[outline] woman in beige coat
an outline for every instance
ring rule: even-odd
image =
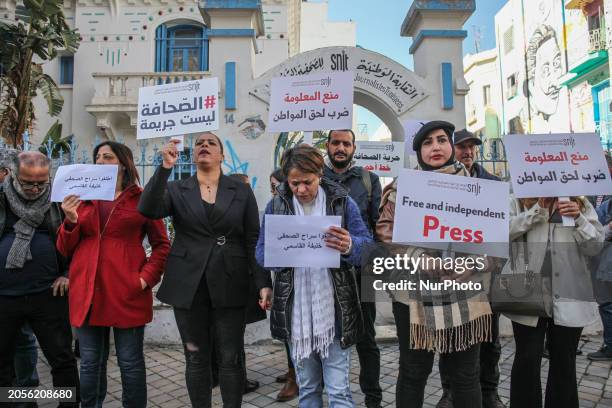
[[[578,408],[578,400],[575,351],[583,328],[597,319],[587,257],[598,254],[603,241],[603,229],[592,206],[586,199],[574,198],[564,203],[555,198],[531,198],[527,199],[512,199],[510,207],[510,234],[513,262],[508,262],[502,273],[510,273],[511,264],[519,271],[529,271],[542,274],[545,282],[550,282],[551,293],[542,294],[553,317],[547,318],[532,316],[507,315],[512,320],[516,346],[516,352],[511,375],[511,408],[540,408],[542,404],[540,373],[545,333],[549,339],[550,364],[545,399],[545,408]],[[576,226],[568,227],[562,225],[562,215],[573,218]]]

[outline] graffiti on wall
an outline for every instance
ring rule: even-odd
[[[541,24],[533,33],[529,39],[526,55],[527,81],[527,87],[531,108],[532,114],[539,115],[546,121],[549,121],[550,117],[556,113],[558,109],[560,88],[559,80],[563,74],[563,69],[562,58],[556,31],[553,27],[547,24]]]
[[[249,169],[250,163],[247,161],[242,161],[239,155],[230,140],[225,141],[226,150],[227,150],[225,154],[226,158],[223,163],[227,174],[239,173],[242,174],[249,175]],[[254,190],[257,182],[257,177],[250,178],[251,186]]]

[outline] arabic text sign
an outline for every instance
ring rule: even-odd
[[[306,216],[284,215],[265,215],[265,248],[264,259],[265,267],[315,267],[336,268],[340,266],[340,253],[336,250],[326,247],[324,240],[327,231],[331,225],[340,226],[342,217],[336,216]]]
[[[356,164],[383,177],[396,177],[404,164],[404,142],[361,142],[356,142],[356,151],[354,157]]]
[[[319,73],[306,76],[281,77],[271,78],[271,94],[268,130],[273,132],[294,131],[309,131],[331,129],[352,129],[353,87],[353,71],[341,72]]]
[[[67,195],[78,195],[81,200],[102,200],[113,201],[115,197],[115,193],[118,170],[118,165],[101,165],[79,164],[59,166],[54,178],[51,196],[51,201],[56,202],[61,202]]]
[[[556,197],[606,194],[612,193],[612,183],[599,138],[596,134],[545,134],[541,135],[509,135],[503,138],[510,169],[513,191],[517,198],[534,197]]]
[[[218,105],[219,86],[217,77],[198,80],[174,83],[140,88],[138,102],[137,139],[145,139],[180,135],[219,129],[218,110]]]
[[[486,254],[492,256],[507,257],[509,233],[509,183],[407,169],[402,169],[398,179],[393,236],[393,242],[445,250],[450,249],[455,251],[476,254]]]

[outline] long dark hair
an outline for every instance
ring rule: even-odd
[[[104,141],[96,146],[93,151],[93,162],[95,163],[99,149],[104,146],[108,146],[117,157],[123,169],[122,190],[124,190],[132,184],[139,184],[140,181],[138,173],[134,163],[133,154],[130,148],[123,144],[113,141]]]

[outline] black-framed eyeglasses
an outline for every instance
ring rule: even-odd
[[[18,177],[15,178],[23,190],[32,190],[36,188],[40,189],[41,190],[45,188],[50,185],[50,180],[43,182],[37,182],[33,183],[29,182],[24,182]]]

